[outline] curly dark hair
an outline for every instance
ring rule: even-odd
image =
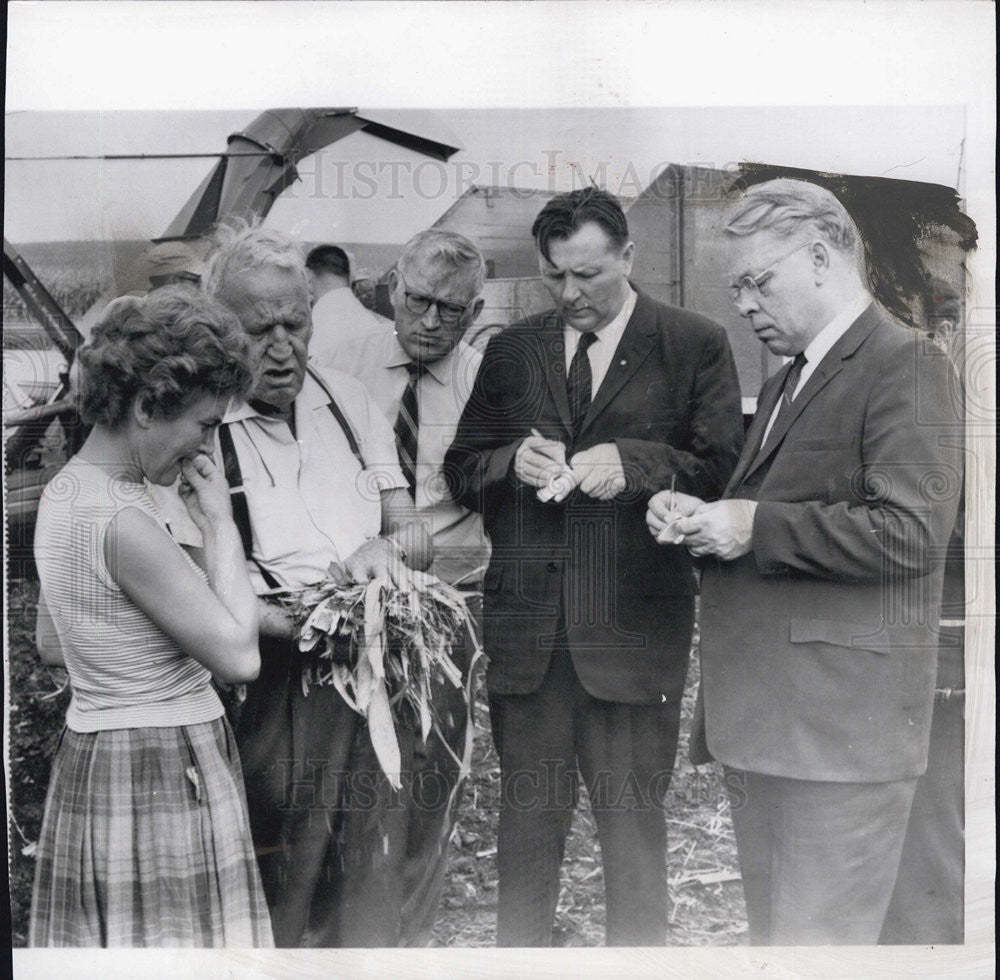
[[[244,397],[252,387],[253,377],[248,343],[236,316],[226,307],[190,286],[176,285],[159,288],[143,298],[122,297],[109,304],[88,341],[78,352],[80,371],[78,395],[80,413],[85,423],[99,423],[113,428],[122,422],[135,399],[140,396],[147,411],[165,418],[174,418],[205,392],[221,397]]]
[[[588,187],[555,196],[544,206],[535,219],[531,231],[539,251],[546,260],[550,260],[549,248],[550,242],[568,239],[587,223],[595,223],[604,230],[614,248],[621,249],[629,242],[629,231],[625,215],[616,198],[607,191],[594,187]]]

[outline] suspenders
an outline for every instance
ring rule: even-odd
[[[239,532],[245,557],[252,561],[252,535],[247,498],[243,485],[241,470],[229,426],[224,423],[219,428],[219,438],[223,461],[225,479],[230,487],[230,498],[234,521]],[[258,564],[258,568],[269,588],[277,588],[278,584],[272,574]]]
[[[231,489],[231,502],[233,517],[240,535],[246,559],[252,560],[252,533],[247,499],[238,458],[228,423],[219,427],[219,437],[225,478]],[[346,417],[338,405],[326,381],[312,367],[307,365],[308,374],[320,387],[329,399],[327,406],[339,425],[355,458],[363,469],[367,468],[356,437]],[[280,588],[279,583],[269,571],[257,563],[260,571],[269,588]]]

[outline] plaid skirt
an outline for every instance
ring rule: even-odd
[[[232,732],[223,718],[212,722],[178,727],[121,729],[86,734],[64,730],[53,766],[38,847],[29,936],[30,946],[155,947],[257,947],[273,945],[267,906],[251,842],[241,770]]]

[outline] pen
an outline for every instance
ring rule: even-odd
[[[670,509],[673,510],[675,509],[675,494],[676,476],[676,472],[672,474],[670,486]]]

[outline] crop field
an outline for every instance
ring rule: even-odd
[[[65,671],[43,666],[34,651],[34,621],[38,586],[29,568],[8,568],[7,685],[9,704],[9,815],[10,887],[13,945],[26,944],[35,846],[39,834],[49,770],[70,696]],[[746,943],[746,920],[728,804],[717,767],[692,768],[686,755],[698,670],[695,650],[683,706],[681,742],[665,815],[668,827],[671,943],[687,947]],[[434,933],[435,946],[490,946],[494,945],[497,890],[496,843],[499,767],[491,741],[483,693],[475,706],[476,730],[473,771],[465,789],[459,821],[452,839],[448,877]],[[567,846],[555,932],[557,942],[566,946],[595,946],[604,943],[603,877],[594,821],[584,799],[576,816]],[[26,258],[48,289],[71,316],[79,316],[111,285],[116,257],[107,243],[48,243],[23,249]],[[49,345],[41,329],[32,325],[15,292],[4,282],[4,302],[5,352],[20,349],[44,349]],[[135,257],[137,243],[124,243],[118,252]]]
[[[87,311],[104,291],[113,285],[115,268],[123,268],[134,259],[143,246],[141,242],[48,242],[25,245],[21,250],[23,256],[39,279],[69,316],[76,317]],[[3,298],[3,313],[5,325],[13,321],[26,321],[30,318],[20,298],[5,278]],[[4,347],[17,343],[16,339],[9,338],[5,328]]]

